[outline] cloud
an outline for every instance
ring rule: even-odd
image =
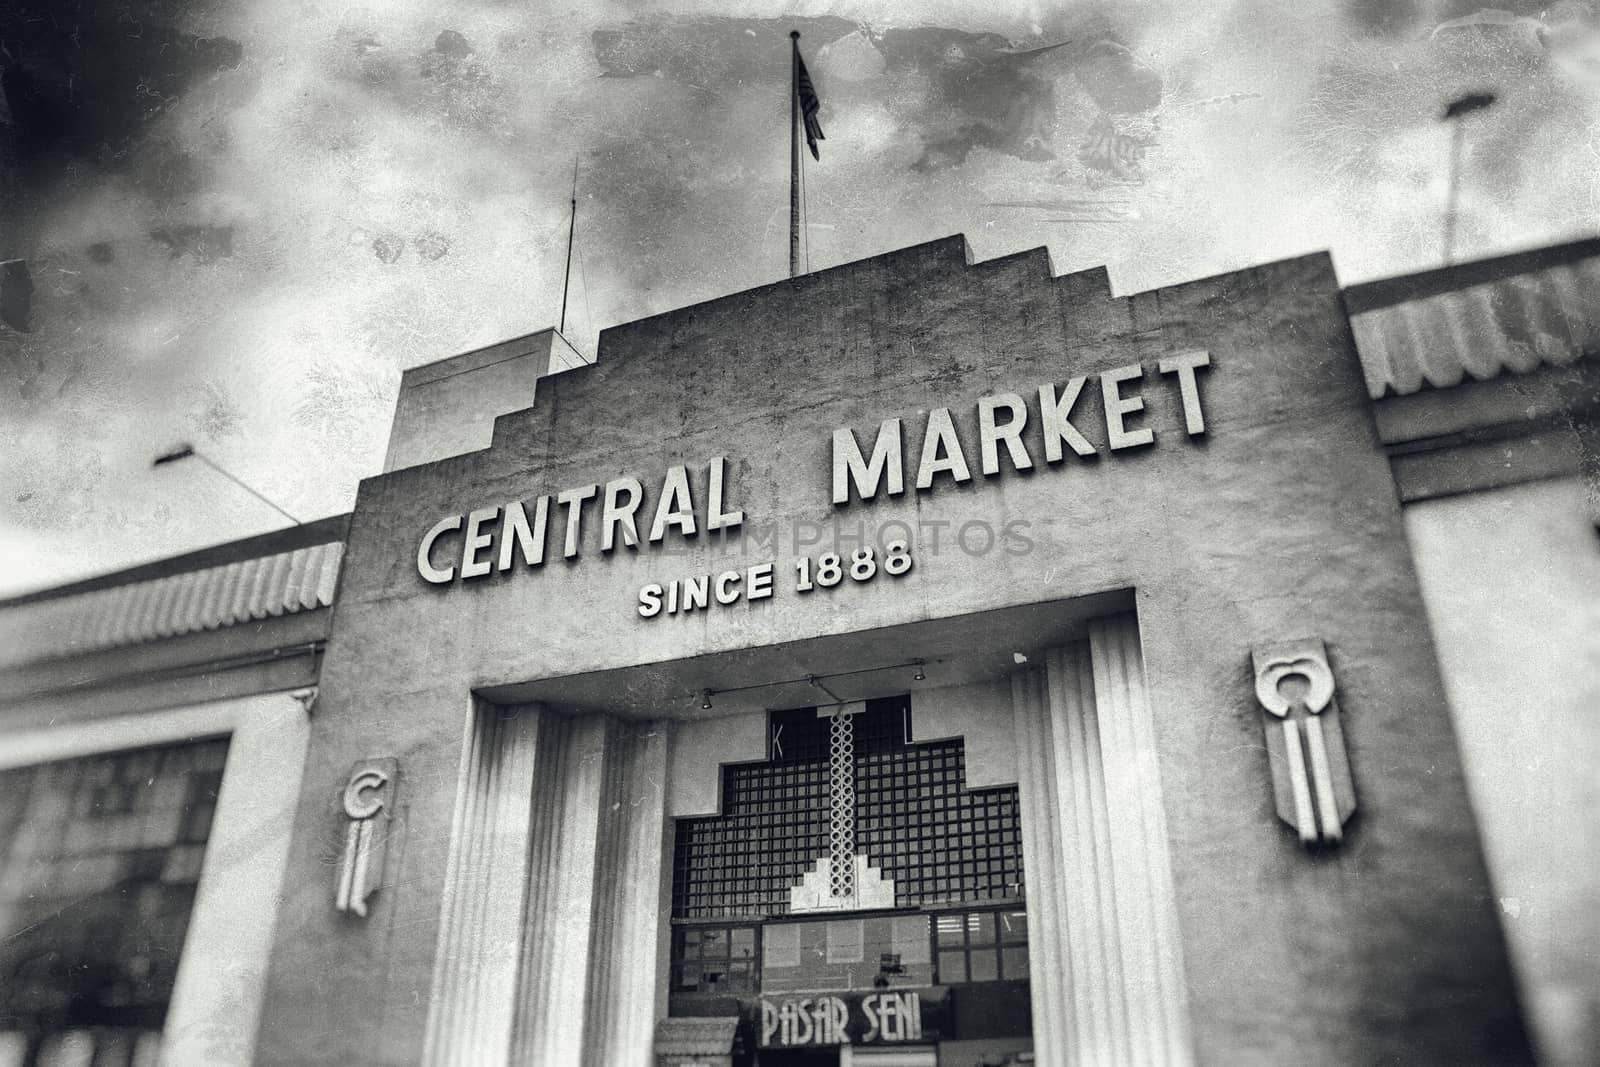
[[[1463,250],[1477,255],[1590,231],[1600,207],[1600,94],[1591,8],[1510,6],[1540,24],[1438,26],[1471,10],[1431,3],[1235,0],[1109,4],[834,3],[796,20],[774,5],[687,0],[670,11],[614,3],[571,12],[475,0],[356,2],[284,17],[267,0],[224,0],[203,10],[152,1],[106,9],[77,46],[32,24],[0,60],[0,258],[26,260],[32,285],[27,334],[0,324],[0,543],[61,546],[13,581],[25,586],[252,532],[277,519],[200,468],[149,469],[148,457],[181,437],[205,438],[219,460],[298,515],[348,508],[357,480],[379,469],[400,369],[553,323],[559,311],[571,166],[580,163],[578,241],[568,331],[589,354],[600,327],[779,278],[786,268],[788,28],[798,28],[823,104],[822,162],[806,166],[807,258],[813,269],[963,230],[983,257],[1046,243],[1063,270],[1107,264],[1120,287],[1144,288],[1330,246],[1346,281],[1435,265],[1447,131],[1436,119],[1450,93],[1488,85],[1502,103],[1472,120],[1463,185]]]

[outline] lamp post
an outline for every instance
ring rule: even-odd
[[[1457,220],[1457,201],[1464,131],[1461,119],[1466,115],[1489,107],[1497,100],[1493,92],[1477,92],[1464,95],[1450,102],[1441,116],[1441,121],[1453,122],[1447,205],[1444,224],[1444,261],[1447,266],[1452,262]]]
[[[196,458],[287,518],[296,525],[302,525],[301,521],[271,500],[194,448],[193,444],[183,443],[156,457],[151,464],[153,468],[191,458]]]

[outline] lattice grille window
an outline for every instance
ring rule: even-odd
[[[854,851],[865,854],[896,886],[896,906],[905,907],[1021,899],[1024,893],[1017,788],[964,789],[964,747],[959,740],[907,745],[909,698],[870,701],[865,712],[853,717]],[[676,820],[672,916],[683,920],[786,915],[790,889],[821,856],[833,856],[830,832],[830,736],[835,720],[808,708],[770,714],[770,758],[767,762],[724,768],[722,816]]]

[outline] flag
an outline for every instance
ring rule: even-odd
[[[817,143],[825,138],[817,117],[820,107],[820,102],[809,76],[805,65],[796,47],[795,57],[797,68],[796,87],[805,129],[807,144],[814,159],[820,160]]]

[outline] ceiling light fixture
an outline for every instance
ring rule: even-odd
[[[913,680],[921,681],[926,679],[924,668],[926,660],[920,658],[895,663],[824,674],[810,674],[799,677],[714,689],[709,688],[697,691],[702,701],[700,706],[703,711],[712,708],[710,696],[773,688],[804,683],[825,693],[836,703],[843,701],[829,689],[825,681],[864,674],[903,669],[908,666],[917,668]]]

